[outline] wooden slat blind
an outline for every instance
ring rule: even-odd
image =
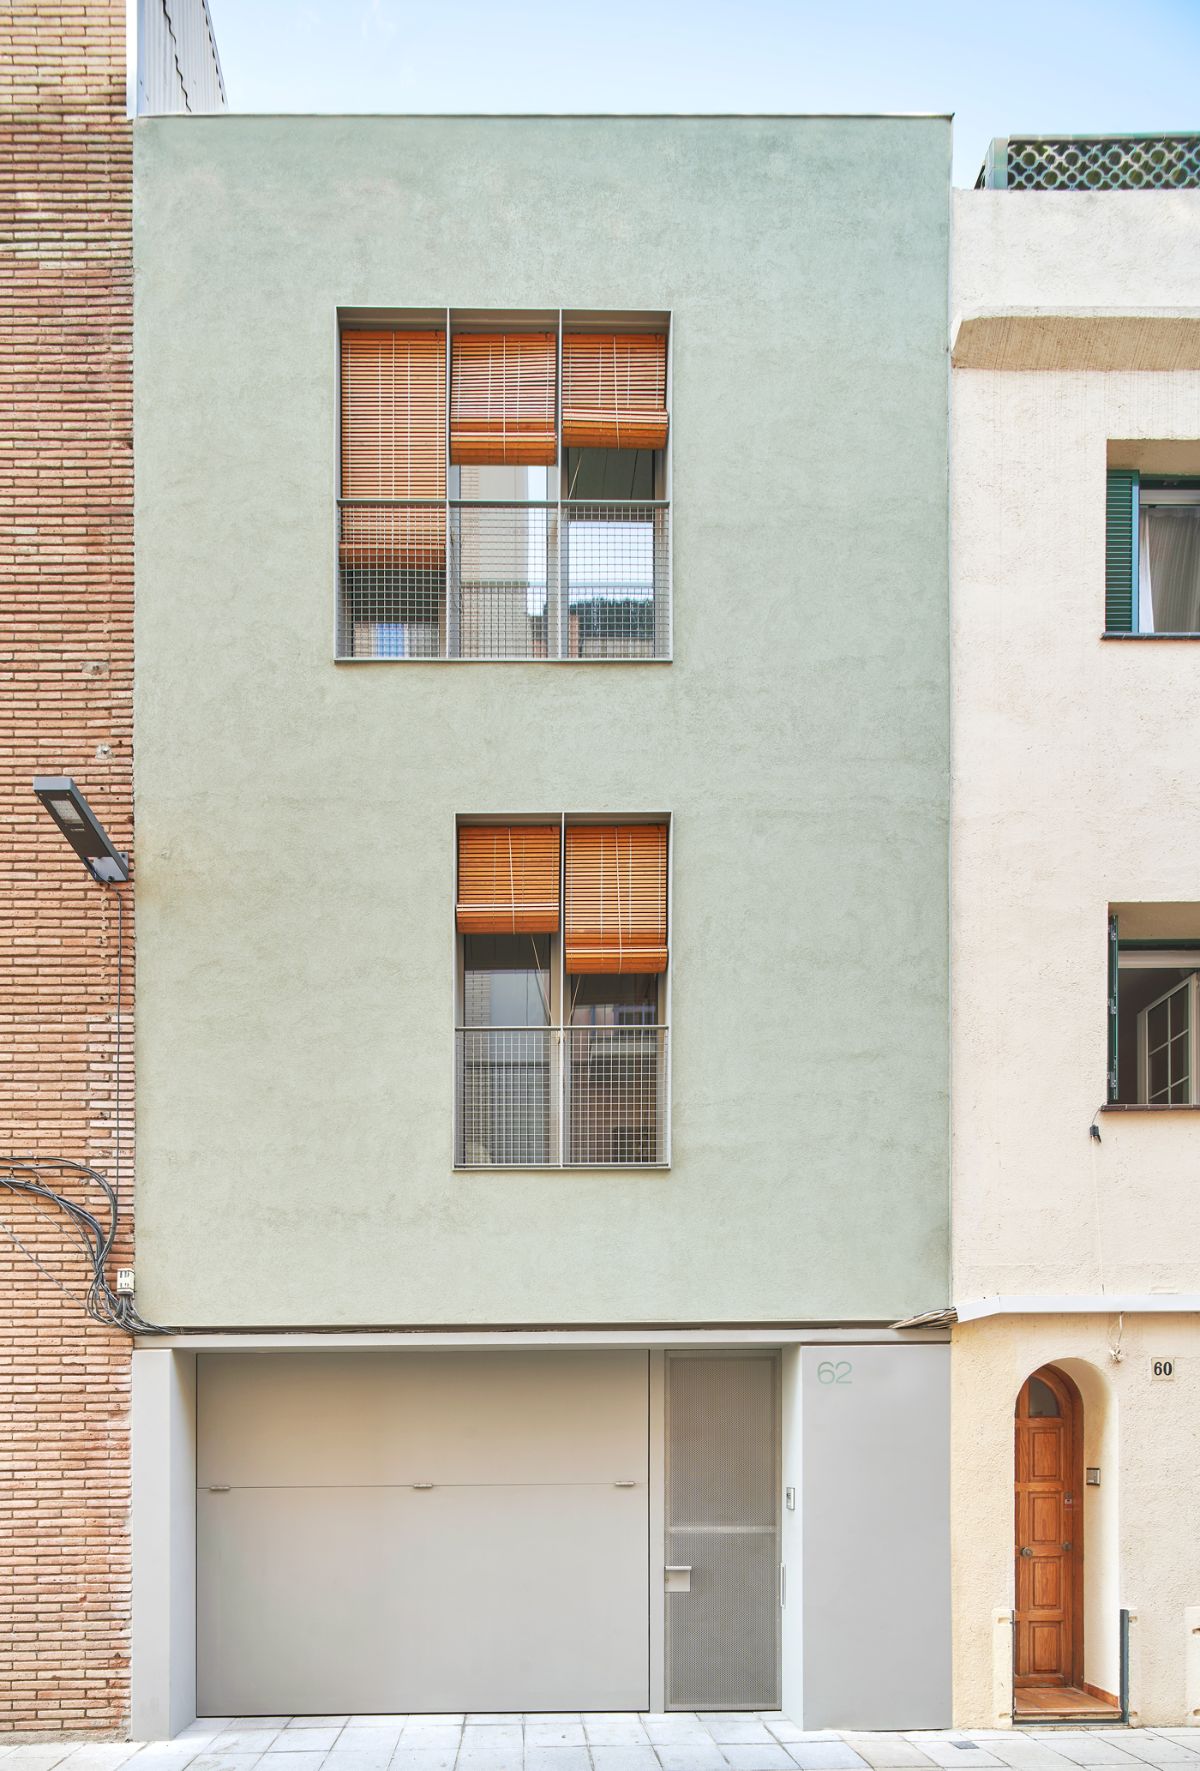
[[[666,335],[603,333],[565,333],[563,340],[563,409],[562,436],[564,447],[659,449],[665,447],[668,431],[666,403]]]
[[[452,337],[450,447],[452,462],[463,464],[552,465],[557,457],[556,408],[557,375],[555,334],[551,333],[457,333]]]
[[[1139,477],[1138,472],[1127,470],[1109,470],[1107,477],[1106,523],[1106,632],[1131,632],[1136,628],[1138,575],[1137,492]]]
[[[444,499],[446,446],[445,337],[443,332],[393,330],[345,331],[342,335],[341,435],[343,498]]]
[[[667,826],[646,824],[623,826],[569,825],[565,845],[565,913],[564,930],[565,970],[569,973],[662,973],[667,966]]]
[[[458,833],[458,883],[456,921],[459,932],[488,934],[555,933],[559,927],[560,833],[558,825],[513,825],[509,826],[460,826]]]

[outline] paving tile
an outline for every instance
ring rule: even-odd
[[[617,1747],[648,1748],[650,1743],[645,1729],[637,1716],[616,1715],[584,1717],[584,1728],[589,1745],[593,1747]]]
[[[280,1750],[272,1752],[259,1761],[263,1771],[321,1771],[326,1754],[320,1751],[290,1751]]]
[[[1133,1732],[1150,1733],[1182,1745],[1200,1755],[1200,1727],[1194,1728],[1156,1728],[1152,1730],[1142,1730]]]
[[[357,1747],[343,1748],[341,1737],[337,1746],[325,1756],[322,1762],[324,1771],[386,1771],[398,1741],[385,1734],[382,1739],[388,1743],[374,1747]],[[275,1754],[264,1762],[262,1771],[273,1771]]]
[[[575,1719],[568,1721],[528,1721],[525,1726],[525,1741],[526,1751],[538,1748],[583,1748],[586,1744],[583,1726],[580,1720]],[[562,1771],[567,1771],[567,1767],[562,1767]]]
[[[214,1751],[202,1753],[192,1761],[188,1771],[249,1771],[260,1762],[262,1754],[237,1752],[219,1752]]]
[[[75,1771],[113,1771],[138,1753],[138,1744],[131,1742],[94,1742],[75,1747],[63,1763]],[[208,1737],[196,1737],[197,1751],[201,1751],[207,1743]]]
[[[804,1771],[857,1771],[864,1766],[864,1760],[850,1747],[840,1740],[832,1741],[802,1741],[788,1744],[787,1749],[794,1761]]]
[[[407,1725],[403,1730],[397,1751],[416,1749],[432,1749],[457,1752],[461,1740],[462,1726],[425,1721],[420,1723]]]
[[[934,1763],[917,1745],[898,1734],[882,1732],[878,1733],[848,1732],[843,1735],[844,1742],[877,1771],[901,1771],[901,1768],[930,1766]]]
[[[707,1742],[694,1738],[681,1743],[657,1744],[655,1749],[664,1771],[726,1771],[727,1762],[720,1748],[710,1738]]]
[[[405,1747],[402,1743],[391,1760],[391,1771],[453,1771],[457,1750],[457,1744],[451,1747],[431,1747],[417,1748]]]
[[[332,1749],[341,1731],[337,1726],[306,1728],[289,1727],[276,1735],[266,1750],[272,1760],[279,1754],[310,1753],[326,1754]]]
[[[695,1717],[686,1717],[661,1719],[648,1715],[642,1718],[642,1724],[649,1739],[655,1746],[670,1746],[698,1742],[709,1745],[713,1744],[711,1735]]]
[[[415,1727],[437,1726],[442,1727],[462,1727],[465,1716],[460,1712],[417,1713],[413,1712],[403,1718],[404,1733]]]
[[[548,1724],[552,1723],[573,1724],[582,1724],[582,1712],[543,1712],[526,1712],[523,1718],[526,1723],[535,1723]]]
[[[389,1757],[401,1740],[401,1726],[370,1728],[353,1723],[341,1731],[331,1751],[339,1755],[349,1752],[367,1752],[376,1756]]]
[[[26,1771],[48,1771],[67,1757],[75,1743],[64,1742],[56,1744],[28,1744],[12,1747],[5,1760],[6,1765],[26,1767]]]
[[[466,1725],[470,1726],[513,1725],[521,1725],[521,1713],[505,1712],[480,1712],[476,1713],[468,1712],[465,1718]]]
[[[525,1754],[524,1771],[590,1771],[590,1762],[586,1747],[579,1745],[555,1746],[544,1747],[527,1745]]]
[[[523,1749],[523,1726],[518,1722],[514,1723],[510,1717],[507,1723],[487,1724],[476,1724],[468,1722],[462,1732],[461,1751],[495,1751],[516,1752],[518,1759]]]
[[[721,1746],[774,1744],[774,1738],[762,1722],[744,1717],[737,1720],[729,1720],[715,1717],[708,1720],[707,1725],[712,1738]]]
[[[994,1756],[989,1749],[977,1747],[965,1734],[925,1730],[906,1732],[904,1738],[915,1744],[934,1764],[944,1767],[993,1766],[1004,1762]]]
[[[1133,1756],[1113,1741],[1092,1733],[1076,1733],[1063,1730],[1052,1735],[1032,1734],[1032,1738],[1048,1749],[1077,1765],[1128,1765],[1134,1761]]]
[[[456,1763],[455,1771],[523,1771],[523,1748],[519,1745],[514,1748],[473,1748],[460,1751]]]
[[[832,1731],[805,1731],[793,1721],[785,1716],[764,1713],[760,1718],[776,1739],[787,1743],[837,1741],[842,1737]]]
[[[1171,1739],[1160,1737],[1156,1731],[1142,1729],[1106,1730],[1088,1730],[1097,1738],[1112,1741],[1130,1755],[1145,1763],[1159,1767],[1171,1764],[1184,1764],[1200,1755],[1200,1739],[1196,1739],[1195,1744],[1191,1749]]]
[[[287,1725],[294,1718],[284,1715],[256,1716],[237,1717],[228,1719],[227,1725],[241,1729],[254,1729],[263,1728],[278,1729]]]
[[[293,1716],[288,1722],[288,1726],[294,1728],[335,1728],[339,1729],[347,1725],[350,1719],[347,1715],[314,1715]]]
[[[212,1751],[239,1753],[252,1752],[263,1754],[274,1741],[279,1738],[282,1731],[246,1729],[241,1727],[234,1727],[218,1735],[212,1743]]]
[[[735,1744],[724,1745],[722,1749],[731,1771],[793,1771],[794,1761],[785,1747],[773,1742],[741,1745]]]
[[[591,1752],[594,1771],[659,1771],[659,1762],[652,1747],[646,1742],[643,1735],[643,1745],[622,1744],[592,1745]]]

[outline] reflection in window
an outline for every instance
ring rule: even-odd
[[[1029,1380],[1028,1393],[1028,1413],[1030,1417],[1060,1417],[1059,1402],[1052,1389],[1041,1379],[1035,1376]]]
[[[469,1027],[545,1027],[550,1025],[549,994],[549,937],[524,935],[469,935],[463,937],[464,980],[464,1022]]]
[[[1157,488],[1143,483],[1139,498],[1138,631],[1152,633],[1200,633],[1200,491]]]

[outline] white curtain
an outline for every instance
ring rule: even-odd
[[[1139,543],[1139,631],[1163,633],[1200,633],[1200,504],[1142,506]]]

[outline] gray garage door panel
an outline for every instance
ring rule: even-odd
[[[648,1703],[648,1609],[647,1356],[612,1355],[574,1367],[571,1355],[465,1357],[352,1355],[355,1410],[345,1408],[347,1371],[340,1356],[269,1356],[289,1366],[281,1391],[273,1391],[270,1364],[253,1373],[201,1358],[201,1487],[198,1496],[198,1701],[201,1714],[305,1713],[644,1708]],[[296,1446],[301,1469],[367,1469],[367,1481],[297,1482],[290,1473]],[[497,1480],[495,1473],[540,1467],[550,1480]]]

